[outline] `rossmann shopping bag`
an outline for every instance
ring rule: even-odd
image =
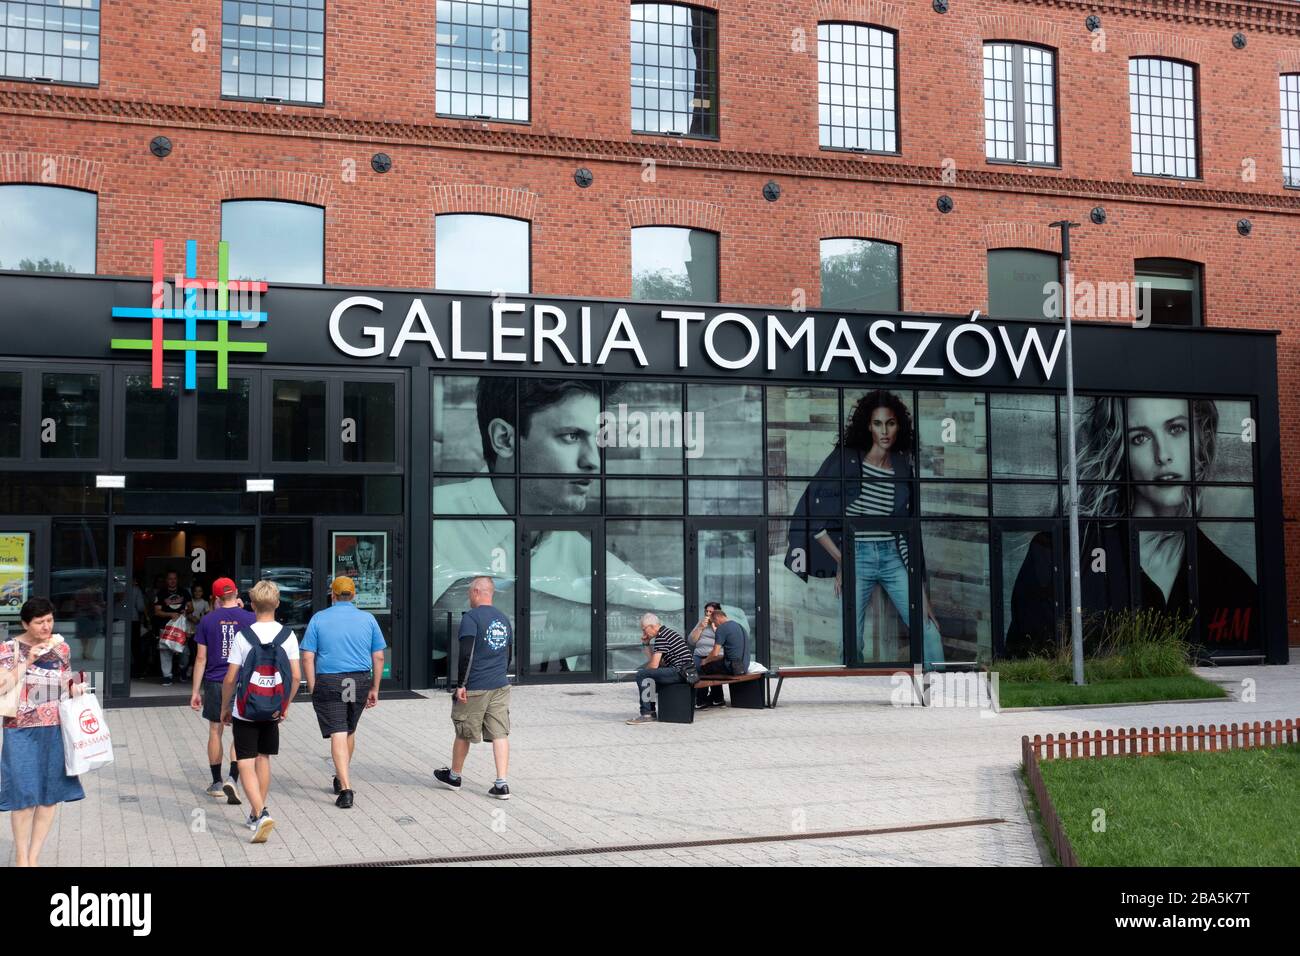
[[[65,754],[65,770],[68,775],[75,776],[113,763],[113,756],[110,732],[97,697],[92,692],[85,692],[80,695],[61,701],[59,707],[60,722]]]
[[[176,653],[182,653],[189,639],[189,635],[184,623],[184,616],[178,616],[166,625],[159,636],[159,645]]]

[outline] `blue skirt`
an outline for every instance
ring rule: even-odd
[[[56,725],[3,730],[3,747],[0,751],[0,811],[10,811],[80,800],[85,796],[78,777],[66,775],[64,752],[60,727]]]

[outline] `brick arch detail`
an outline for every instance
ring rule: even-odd
[[[1212,244],[1207,240],[1179,234],[1165,233],[1151,233],[1134,236],[1131,241],[1131,258],[1171,258],[1192,261],[1203,264],[1208,261]]]
[[[219,171],[217,175],[221,200],[254,199],[270,199],[306,203],[323,207],[328,205],[333,185],[329,178],[308,173],[281,170],[236,169]]]
[[[982,230],[986,250],[1005,248],[1026,248],[1059,254],[1059,239],[1057,233],[1044,224],[1029,222],[1004,222],[985,225]]]
[[[71,156],[29,151],[12,151],[0,153],[0,183],[60,186],[82,189],[98,193],[101,188],[104,170],[103,162]]]
[[[470,213],[505,216],[532,222],[536,218],[539,198],[538,194],[523,189],[469,184],[446,184],[433,187],[431,199],[434,214]]]
[[[1191,62],[1199,65],[1208,58],[1209,48],[1205,41],[1177,34],[1149,32],[1132,33],[1123,38],[1128,56],[1133,57],[1150,56],[1172,58]]]
[[[874,212],[846,210],[819,212],[817,220],[819,238],[833,238],[837,237],[871,239],[899,244],[903,242],[904,222],[901,217]]]
[[[1058,24],[1019,14],[984,15],[979,18],[980,32],[984,40],[1001,40],[1031,42],[1051,47],[1055,49],[1061,47],[1061,32]]]
[[[1286,50],[1279,54],[1278,61],[1278,73],[1300,73],[1300,49]]]
[[[642,226],[679,226],[707,230],[721,234],[723,225],[723,206],[697,200],[658,198],[644,199],[629,199],[624,202],[630,226],[634,228]]]
[[[904,10],[899,6],[875,0],[816,0],[814,11],[817,22],[832,21],[839,21],[886,27],[895,30],[901,29],[904,18]]]

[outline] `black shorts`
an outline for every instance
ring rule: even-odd
[[[221,710],[223,683],[221,682],[204,680],[201,685],[202,715],[205,720],[214,723],[221,723]]]
[[[233,741],[237,760],[253,759],[260,755],[274,756],[278,754],[279,740],[279,721],[247,721],[232,717]]]
[[[355,733],[372,686],[372,672],[317,674],[312,700],[322,737],[327,739],[336,733]]]

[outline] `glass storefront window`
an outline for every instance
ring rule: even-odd
[[[435,232],[435,287],[440,290],[454,291],[528,294],[531,288],[530,257],[530,223],[524,220],[481,214],[445,214],[436,216]]]
[[[517,465],[514,444],[514,424],[516,413],[516,380],[508,376],[482,377],[433,375],[431,383],[432,467],[435,472],[472,473],[491,471],[497,473],[514,471]]]
[[[1055,397],[1050,395],[1026,395],[994,393],[989,395],[989,412],[991,431],[990,443],[992,474],[993,478],[1056,480],[1056,425],[1057,413]]]
[[[124,457],[130,459],[155,460],[175,460],[178,455],[178,435],[180,380],[179,375],[163,375],[162,388],[152,388],[149,374],[128,374],[125,383]]]
[[[840,588],[835,579],[835,565],[817,542],[813,536],[822,530],[841,538],[843,525],[838,521],[830,522],[827,527],[816,527],[807,520],[770,520],[768,527],[769,629],[771,666],[837,665],[844,662],[843,609]]]
[[[986,396],[982,393],[935,392],[919,392],[918,397],[918,426],[920,450],[920,476],[930,478],[986,478],[988,465],[986,413]]]
[[[634,670],[645,662],[640,643],[639,617],[649,611],[657,614],[665,624],[685,635],[690,628],[684,620],[685,573],[683,525],[682,521],[634,520],[609,520],[605,525],[606,575],[606,677],[613,680],[618,673]]]
[[[432,521],[432,581],[431,648],[435,674],[443,676],[447,674],[449,647],[458,632],[461,617],[468,608],[468,586],[474,577],[485,575],[493,578],[496,588],[493,604],[510,618],[518,632],[515,601],[515,528],[512,520],[439,520]]]
[[[896,478],[915,476],[917,436],[913,394],[909,391],[884,389],[844,389],[842,397],[842,406],[844,426],[842,461],[845,477],[856,480],[862,476],[862,461],[878,444],[886,448]],[[891,460],[902,455],[902,464]]]
[[[725,479],[697,480],[689,482],[689,496],[688,513],[695,516],[758,515],[763,514],[763,485],[761,481]]]
[[[926,521],[921,524],[926,573],[925,594],[929,604],[925,658],[928,663],[964,663],[990,661],[992,654],[992,594],[989,561],[988,525],[984,522],[958,521]],[[930,632],[931,625],[937,630],[942,647],[942,658],[934,658]]]
[[[856,238],[835,238],[820,240],[821,278],[821,308],[831,310],[898,311],[900,306],[899,246],[892,243]]]
[[[55,520],[52,527],[50,566],[50,599],[55,607],[55,633],[63,635],[70,647],[73,671],[102,672],[106,670],[106,624],[108,593],[108,542],[107,523],[102,520]],[[125,581],[113,583],[115,590],[125,588]]]
[[[55,373],[42,374],[42,390],[40,442],[41,459],[95,459],[99,457],[100,413],[100,375],[92,373]]]
[[[393,382],[362,382],[344,381],[343,386],[343,408],[344,420],[342,434],[343,458],[344,462],[394,462],[396,454],[396,388]]]
[[[762,388],[754,385],[692,385],[687,386],[687,408],[690,415],[695,416],[695,434],[700,437],[699,454],[695,457],[688,457],[688,472],[693,475],[760,476],[763,468]]]
[[[16,458],[21,456],[22,388],[22,372],[0,372],[0,458]]]
[[[1200,400],[1193,403],[1198,461],[1203,462],[1202,470],[1197,476],[1198,480],[1221,482],[1254,482],[1254,454],[1257,426],[1249,401],[1216,401]]]
[[[1055,484],[995,483],[992,487],[992,512],[995,516],[1018,517],[1045,517],[1057,515],[1058,488]]]
[[[272,460],[285,462],[326,462],[326,383],[322,381],[276,379],[273,384],[272,405]]]
[[[290,521],[276,520],[263,520],[261,530],[261,547],[260,562],[262,579],[274,582],[280,590],[280,604],[275,617],[280,623],[296,628],[305,628],[312,614],[313,594],[313,523],[311,519]]]
[[[988,487],[985,483],[962,482],[923,482],[920,491],[921,515],[926,516],[982,517],[988,515]]]
[[[202,461],[245,461],[249,459],[251,380],[244,377],[229,377],[227,390],[218,390],[215,385],[215,377],[200,375],[196,395],[197,408],[196,457]]]
[[[632,229],[632,298],[640,300],[710,302],[718,301],[719,240],[717,233],[679,227],[647,226]]]
[[[229,273],[231,278],[283,283],[323,284],[324,280],[324,208],[293,202],[258,200],[231,200],[222,203],[221,239],[229,244]]]
[[[693,431],[687,431],[694,422],[683,413],[681,384],[631,381],[605,384],[604,417],[600,443],[605,453],[605,469],[610,474],[681,474],[683,470],[683,454],[689,455],[699,442]]]
[[[96,270],[97,199],[96,193],[61,187],[14,184],[0,187],[0,269],[55,274],[94,274]],[[10,36],[16,32],[11,25]]]
[[[1261,638],[1255,532],[1255,525],[1249,522],[1201,522],[1197,525],[1196,554],[1198,573],[1198,597],[1197,606],[1201,640],[1208,650],[1258,649]]]
[[[606,482],[606,513],[610,515],[634,516],[667,515],[679,515],[683,513],[683,483],[679,480],[667,480],[660,478],[641,478],[637,479],[611,479]]]
[[[828,457],[835,454],[839,438],[839,395],[836,389],[822,388],[771,386],[767,388],[767,474],[773,476],[815,476],[824,471],[824,477],[834,477],[838,472],[838,466],[832,459],[827,469]]]

